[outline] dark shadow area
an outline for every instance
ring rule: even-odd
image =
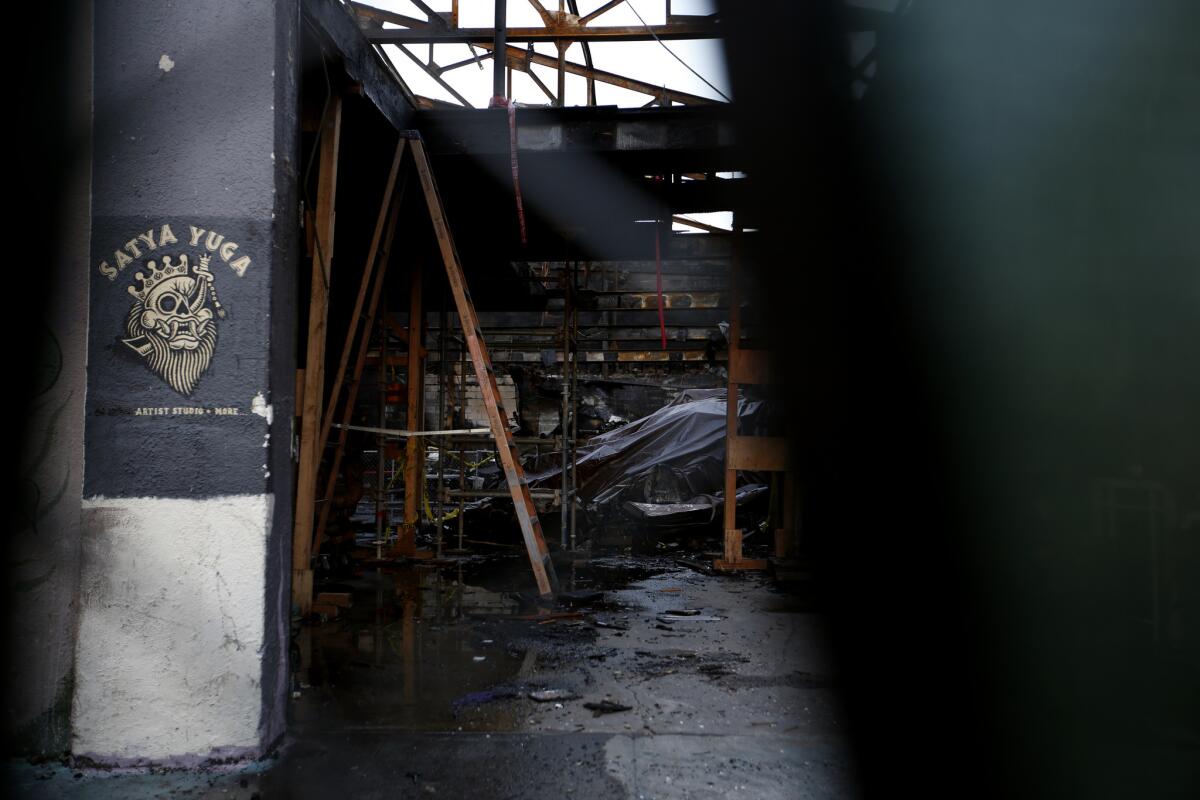
[[[758,265],[791,290],[771,294],[775,339],[792,353],[789,381],[804,488],[802,535],[816,554],[867,795],[888,796],[903,787],[927,796],[1194,797],[1200,754],[1197,521],[1200,504],[1197,238],[1200,116],[1195,6],[1187,3],[900,3],[900,14],[849,13],[839,3],[722,3],[741,143],[757,181]],[[856,76],[848,51],[853,30],[874,31],[874,66]]]
[[[36,251],[13,261],[4,282],[10,306],[3,318],[4,337],[13,344],[6,359],[6,416],[9,426],[1,479],[6,533],[0,565],[4,610],[0,643],[3,670],[5,723],[3,737],[6,754],[64,753],[68,745],[78,565],[78,495],[81,475],[56,445],[55,436],[70,440],[82,429],[83,351],[87,321],[86,294],[73,276],[86,273],[90,225],[87,193],[91,168],[90,116],[91,6],[75,0],[58,0],[30,7],[21,23],[45,36],[21,36],[14,46],[12,60],[22,73],[14,103],[14,131],[7,174],[9,205],[7,228]]]

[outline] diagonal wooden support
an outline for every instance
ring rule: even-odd
[[[398,142],[385,187],[355,304],[346,336],[338,369],[333,384],[332,393],[321,428],[321,449],[322,453],[329,438],[332,424],[359,324],[362,319],[362,310],[377,262],[382,261],[381,270],[386,270],[386,255],[379,260],[380,247],[386,228],[390,237],[390,226],[394,224],[394,214],[390,224],[388,220],[400,166],[407,141],[403,136]]]
[[[558,591],[558,581],[512,435],[507,423],[507,415],[502,405],[489,354],[483,339],[471,298],[422,141],[414,135],[410,144],[440,250],[476,376],[482,392],[489,423],[514,504],[527,551],[540,594],[547,597]]]
[[[344,454],[348,431],[345,426],[351,422],[381,293],[386,277],[393,239],[404,189],[403,181],[393,202],[395,181],[406,140],[402,139],[397,149],[365,269],[362,283],[343,350],[342,360],[335,381],[332,396],[322,432],[322,442],[328,439],[356,332],[358,336],[357,353],[351,379],[348,383],[347,396],[342,408],[340,429],[328,474],[313,543],[313,549],[319,549],[325,533],[337,479]],[[374,271],[374,280],[361,328],[358,327],[366,292]],[[372,269],[378,261],[378,270]]]

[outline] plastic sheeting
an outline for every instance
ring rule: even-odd
[[[652,414],[611,431],[596,436],[577,450],[577,492],[582,504],[595,510],[622,508],[626,514],[642,520],[711,521],[720,505],[724,481],[726,422],[726,389],[692,389],[681,392],[675,400]],[[738,398],[739,428],[746,434],[754,433],[765,418],[763,401]],[[529,484],[538,487],[559,487],[561,479],[560,462],[546,469],[528,471]]]
[[[716,520],[723,511],[724,503],[724,491],[711,495],[698,495],[685,502],[671,503],[650,503],[631,501],[625,501],[622,505],[622,509],[626,516],[652,526],[671,527],[691,525],[706,525]],[[735,503],[742,506],[769,493],[770,488],[767,484],[753,483],[737,488]]]

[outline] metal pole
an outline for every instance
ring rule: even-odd
[[[460,358],[459,393],[459,401],[464,424],[467,420],[466,377],[467,365],[467,349],[465,335],[461,343]],[[465,497],[459,496],[457,529],[458,539],[457,550],[463,551],[465,504]],[[459,460],[459,490],[466,490],[466,468],[465,447],[460,439]]]
[[[568,454],[569,412],[568,408],[569,392],[568,368],[570,357],[570,310],[572,302],[570,286],[567,277],[567,262],[564,258],[562,276],[562,283],[564,295],[562,336],[563,340],[563,358],[561,376],[561,419],[560,424],[561,438],[560,527],[560,537],[561,547],[565,550],[569,548],[568,503],[569,492],[568,477],[569,462]]]
[[[570,443],[571,447],[570,492],[566,495],[570,504],[570,548],[573,552],[576,548],[576,494],[577,480],[576,469],[578,434],[577,430],[578,418],[578,397],[577,388],[578,366],[578,352],[575,351],[571,361],[571,426]],[[578,321],[577,309],[573,305],[571,316],[572,323],[571,334],[572,350],[574,350],[577,337]],[[572,285],[571,292],[573,296],[577,285],[577,272],[578,262],[572,262]]]
[[[565,57],[568,44],[560,41],[556,43],[558,51],[558,62],[557,75],[558,79],[556,105],[559,107],[565,107],[565,93],[566,89],[565,78]]]
[[[493,83],[493,104],[497,104],[497,99],[504,97],[504,89],[505,69],[507,61],[505,56],[506,50],[506,0],[496,0],[495,7],[495,24],[494,53],[498,54],[494,57]]]
[[[446,356],[447,309],[445,288],[441,294],[441,305],[439,317],[439,366],[438,399],[439,428],[446,428],[446,420],[445,399],[447,378],[446,367],[447,363]],[[438,469],[437,498],[437,521],[436,554],[438,558],[442,558],[443,537],[445,457],[445,435],[437,437]]]
[[[382,559],[382,543],[386,527],[384,523],[387,512],[384,477],[385,447],[385,435],[381,433],[377,437],[377,464],[375,484],[376,492],[376,534],[375,541],[377,562]],[[380,319],[380,367],[378,373],[378,381],[379,425],[381,429],[386,428],[386,382],[387,360],[387,329],[384,323],[387,312],[385,302],[384,312]]]

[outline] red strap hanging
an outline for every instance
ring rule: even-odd
[[[655,255],[657,286],[657,300],[662,348],[665,352],[667,348],[667,337],[665,327],[663,284],[661,264],[661,232],[662,226],[660,222],[655,223]]]
[[[508,113],[510,140],[510,152],[511,168],[519,226],[520,236],[522,247],[527,246],[527,239],[526,226],[519,180],[517,146],[517,133],[515,116],[516,108],[515,102],[508,101]]]

